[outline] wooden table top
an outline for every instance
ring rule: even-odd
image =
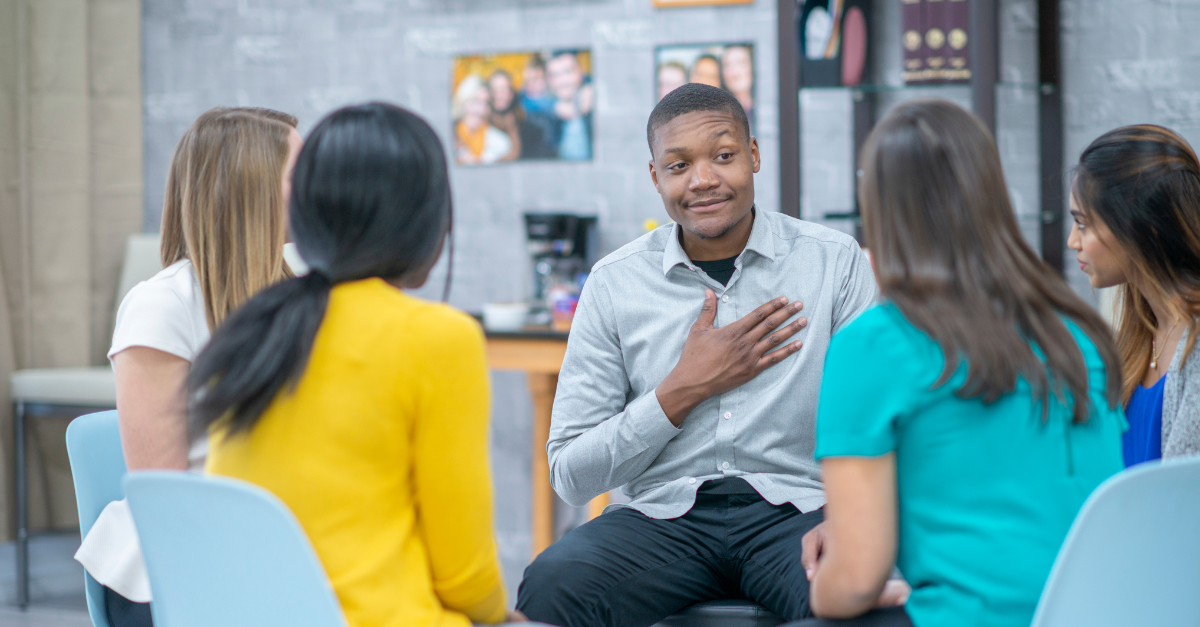
[[[516,370],[539,374],[558,374],[564,357],[569,333],[553,331],[548,326],[538,327],[531,326],[518,331],[485,331],[487,342],[487,356],[489,367],[495,370]]]

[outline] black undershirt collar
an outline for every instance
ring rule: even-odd
[[[737,256],[718,260],[703,261],[693,260],[691,261],[709,276],[718,282],[722,285],[727,285],[736,269],[735,263]]]

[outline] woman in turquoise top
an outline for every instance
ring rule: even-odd
[[[1060,546],[1080,506],[1095,487],[1122,468],[1120,440],[1125,425],[1119,408],[1121,364],[1104,322],[1025,243],[1009,202],[999,157],[989,132],[974,116],[948,101],[920,100],[901,105],[873,130],[864,150],[859,191],[866,236],[883,301],[834,336],[827,355],[817,418],[817,448],[827,495],[826,524],[804,538],[813,612],[827,620],[860,617],[853,624],[929,627],[1027,627]],[[904,609],[870,611],[895,563],[913,588]]]
[[[1126,466],[1163,458],[1200,454],[1200,361],[1192,356],[1200,331],[1200,160],[1188,142],[1172,130],[1155,125],[1136,125],[1113,129],[1095,140],[1082,152],[1072,186],[1071,213],[1075,221],[1068,242],[1094,288],[1117,288],[1119,312],[1115,320],[1116,343],[1124,364],[1123,399],[1130,428],[1123,439]]]

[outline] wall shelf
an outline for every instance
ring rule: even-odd
[[[799,218],[802,182],[800,92],[810,90],[844,90],[852,92],[853,140],[854,160],[876,120],[876,99],[881,94],[911,92],[932,94],[952,90],[969,93],[973,110],[996,135],[996,90],[1025,92],[1038,97],[1038,145],[1041,206],[1038,216],[1040,247],[1043,259],[1061,274],[1063,270],[1064,225],[1063,196],[1063,131],[1060,80],[1058,0],[1038,0],[1038,82],[1003,82],[999,80],[999,27],[998,0],[969,0],[969,46],[973,77],[970,82],[913,84],[871,83],[854,86],[824,87],[801,87],[802,81],[797,22],[802,3],[797,0],[777,0],[778,11],[780,147],[781,182],[780,199],[783,212]],[[858,221],[855,207],[849,210],[835,209],[823,215],[825,219]],[[874,0],[876,6],[883,2],[896,2],[900,0]],[[870,41],[877,42],[881,39],[872,32]],[[861,240],[861,231],[856,227],[856,235]]]

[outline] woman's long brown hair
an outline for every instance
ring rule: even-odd
[[[165,267],[186,258],[192,262],[202,290],[208,327],[214,330],[232,310],[262,289],[292,275],[283,260],[282,250],[286,235],[282,182],[288,151],[288,137],[296,122],[295,117],[268,109],[250,108],[215,108],[201,115],[182,137],[174,153],[168,176],[162,219],[161,260]]]
[[[1098,220],[1109,232],[1126,278],[1118,299],[1119,314],[1116,324],[1117,346],[1125,367],[1121,402],[1126,403],[1148,372],[1154,335],[1160,326],[1144,295],[1148,295],[1166,304],[1174,316],[1187,322],[1188,336],[1184,352],[1184,362],[1191,354],[1200,333],[1200,164],[1193,149],[1181,136],[1167,128],[1151,125],[1138,125],[1119,128],[1102,135],[1083,151],[1071,192],[1085,220]]]
[[[1073,402],[1073,422],[1085,423],[1091,410],[1088,371],[1082,352],[1064,321],[1071,320],[1092,340],[1107,368],[1106,401],[1115,408],[1120,394],[1121,363],[1105,322],[1025,243],[1011,206],[998,153],[989,131],[977,118],[958,106],[942,100],[922,99],[901,104],[875,127],[865,144],[859,193],[865,233],[882,296],[895,304],[908,321],[936,340],[945,356],[945,366],[935,386],[946,384],[964,359],[969,370],[966,382],[955,393],[961,398],[982,398],[986,404],[1014,391],[1019,377],[1028,381],[1046,411],[1052,393],[1060,402]]]

